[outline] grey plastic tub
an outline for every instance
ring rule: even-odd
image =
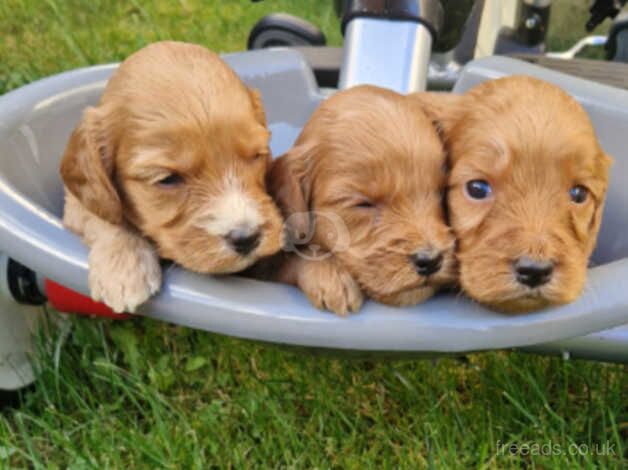
[[[504,316],[487,310],[459,296],[442,295],[414,308],[395,309],[369,301],[360,313],[344,319],[314,309],[296,288],[238,277],[217,277],[197,275],[178,268],[168,270],[161,293],[141,308],[140,314],[191,327],[251,339],[311,347],[380,352],[447,353],[533,345],[580,336],[628,323],[628,290],[625,286],[628,268],[628,240],[624,232],[628,225],[628,187],[624,182],[628,174],[628,93],[550,72],[531,65],[502,58],[493,58],[475,62],[468,66],[455,90],[460,91],[479,81],[515,72],[538,76],[561,85],[580,100],[591,114],[605,149],[616,158],[606,215],[586,290],[581,299],[568,306],[520,316]],[[0,97],[0,250],[41,274],[87,295],[87,251],[76,236],[63,229],[60,220],[62,212],[62,184],[58,175],[58,164],[67,139],[85,106],[95,104],[115,64],[77,70],[44,79]],[[225,58],[247,83],[262,90],[272,133],[272,150],[276,156],[288,149],[310,114],[324,96],[318,89],[312,74],[298,53],[287,50],[267,50],[230,55]]]

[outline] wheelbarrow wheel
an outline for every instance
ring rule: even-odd
[[[0,390],[0,411],[11,409],[15,409],[20,407],[23,401],[23,394],[33,390],[35,386],[32,384],[28,386],[18,390]]]

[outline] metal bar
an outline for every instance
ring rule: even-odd
[[[567,359],[570,358],[578,358],[591,359],[603,361],[628,363],[628,324],[622,326],[599,332],[590,334],[586,336],[531,346],[522,349],[529,352],[544,354],[560,354]]]
[[[417,22],[364,18],[355,18],[348,24],[346,29],[343,62],[340,73],[339,88],[343,89],[362,84],[370,84],[389,88],[402,93],[406,93],[426,90],[427,74],[431,51],[432,37],[426,26]]]

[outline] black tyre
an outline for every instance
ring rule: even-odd
[[[273,47],[322,46],[326,44],[326,39],[324,35],[317,27],[302,19],[285,13],[274,13],[266,16],[259,20],[250,32],[248,40],[248,50]]]
[[[0,411],[12,408],[18,408],[21,403],[21,393],[23,393],[23,390],[8,391],[0,389]]]

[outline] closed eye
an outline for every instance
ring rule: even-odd
[[[261,150],[253,155],[250,159],[251,162],[256,162],[260,160],[264,160],[269,154],[269,152],[265,150]]]
[[[366,200],[362,200],[354,205],[355,208],[368,209],[375,208],[376,206],[372,201]]]
[[[160,179],[156,182],[159,186],[166,187],[172,187],[177,186],[183,183],[183,178],[180,174],[172,173]]]
[[[341,207],[347,209],[372,209],[378,207],[378,202],[376,202],[364,195],[357,193],[352,193],[348,194],[345,192],[339,192],[338,194],[334,194],[326,200],[326,204],[330,206]]]

